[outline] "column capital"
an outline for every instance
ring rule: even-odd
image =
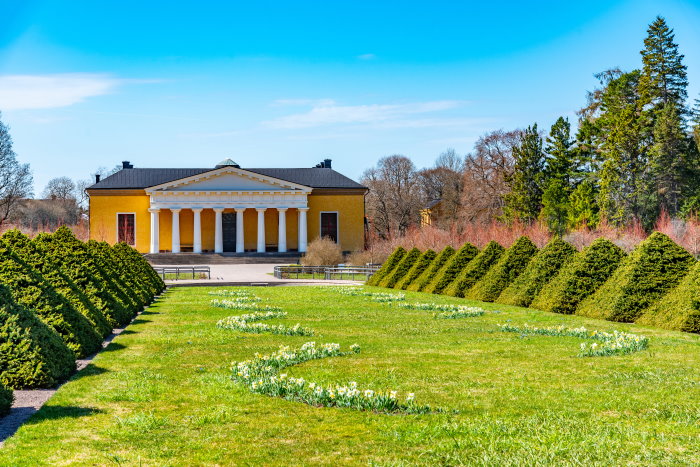
[[[190,208],[193,212],[197,213],[202,211],[204,209],[200,207],[192,207],[194,208]]]
[[[265,207],[257,207],[255,208],[257,212],[264,212],[269,208]]]
[[[277,211],[281,212],[285,212],[290,208],[284,207],[276,207]]]
[[[148,211],[152,213],[158,213],[160,212],[160,208],[149,208]]]
[[[212,208],[214,212],[223,212],[225,208],[223,207],[214,207]]]
[[[246,207],[236,206],[232,208],[237,212],[243,212],[248,208]]]
[[[310,208],[308,207],[301,207],[296,209],[299,211],[305,212],[309,211]]]
[[[173,213],[177,213],[181,212],[182,208],[170,208],[170,211]]]

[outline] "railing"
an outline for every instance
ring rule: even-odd
[[[335,279],[346,280],[366,280],[379,269],[379,266],[358,267],[350,266],[340,266],[336,267],[330,266],[313,266],[292,265],[288,266],[278,266],[274,267],[274,277],[280,279],[314,279],[331,280]]]
[[[165,280],[196,279],[197,275],[206,276],[207,280],[211,278],[209,266],[163,266],[161,267],[157,266],[153,269]],[[186,277],[181,277],[182,275]]]

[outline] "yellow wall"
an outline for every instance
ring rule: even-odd
[[[147,254],[150,247],[150,215],[148,211],[150,200],[143,190],[134,190],[131,194],[112,195],[91,193],[90,202],[90,237],[97,240],[102,240],[112,243],[117,241],[116,217],[119,212],[135,212],[136,238],[136,250]],[[339,243],[344,251],[358,250],[364,248],[364,196],[360,194],[328,194],[327,190],[322,194],[310,194],[308,198],[307,227],[308,243],[320,236],[320,212],[325,211],[338,211]],[[202,239],[202,247],[204,251],[214,251],[215,214],[212,209],[204,209],[201,213]],[[244,211],[244,220],[245,250],[254,252],[257,247],[257,210],[250,208]],[[193,231],[194,215],[190,209],[181,209],[180,214],[180,239],[183,250],[193,245]],[[172,251],[171,237],[172,215],[168,209],[162,209],[159,214],[160,228],[160,251]],[[298,209],[287,209],[286,214],[287,246],[288,250],[298,249]],[[278,211],[273,208],[265,211],[266,244],[276,246],[278,242]],[[228,209],[223,212],[236,212]]]

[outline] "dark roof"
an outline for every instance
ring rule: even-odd
[[[142,189],[208,172],[217,169],[205,168],[132,168],[130,169],[123,169],[111,175],[92,185],[87,189]],[[243,170],[314,188],[329,188],[364,189],[365,187],[345,176],[329,168],[244,168]]]
[[[441,203],[442,199],[435,199],[431,201],[423,208],[426,209],[431,209],[433,208],[440,203]]]

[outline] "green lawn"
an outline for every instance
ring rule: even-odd
[[[501,310],[484,316],[451,320],[435,320],[429,311],[405,310],[316,287],[250,288],[252,292],[290,313],[288,317],[270,322],[315,328],[314,338],[246,334],[214,327],[219,318],[245,312],[209,307],[209,287],[172,288],[87,368],[65,385],[0,451],[0,465],[88,464],[92,465],[363,464],[399,465],[418,464],[643,464],[700,464],[700,336],[483,303],[486,310]],[[253,393],[229,380],[229,364],[288,345],[297,347],[308,341],[362,345],[360,354],[313,361],[285,370],[288,374],[323,383],[357,381],[361,387],[416,392],[416,402],[459,411],[421,415],[390,415],[335,408],[319,408]],[[581,338],[530,336],[499,332],[497,323],[584,326],[594,329],[632,331],[652,338],[648,350],[624,356],[584,358],[576,357]],[[467,300],[407,292],[407,300],[465,304]]]

